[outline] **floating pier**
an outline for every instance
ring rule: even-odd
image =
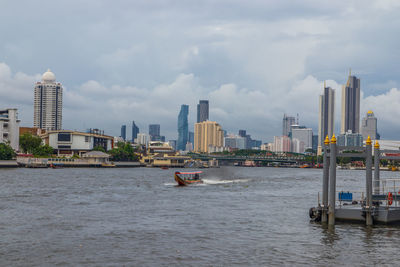
[[[324,143],[323,150],[323,166],[322,189],[322,197],[321,202],[318,193],[318,206],[310,208],[309,215],[312,220],[334,225],[336,220],[355,222],[361,222],[367,225],[372,225],[378,223],[390,224],[393,223],[400,223],[400,179],[380,179],[380,159],[396,160],[400,161],[400,150],[381,150],[377,140],[372,149],[372,142],[369,136],[366,141],[366,145],[361,147],[337,146],[334,134],[330,141],[327,135]],[[360,192],[336,191],[336,161],[337,157],[354,157],[365,158],[365,191]],[[372,150],[374,150],[374,159],[372,156]],[[372,166],[374,164],[374,173]]]

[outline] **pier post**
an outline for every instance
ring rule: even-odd
[[[380,154],[380,146],[378,142],[379,141],[375,141],[374,150],[374,194],[380,194]]]
[[[372,142],[370,137],[369,135],[366,141],[366,207],[365,205],[366,213],[366,225],[372,225],[373,223],[371,211],[372,207]]]
[[[329,142],[329,138],[327,135],[324,144],[323,165],[323,171],[322,192],[322,211],[321,222],[323,223],[327,223],[328,221],[327,208],[328,210],[328,203],[329,175],[329,159],[328,154]]]
[[[336,148],[337,150],[336,143],[336,139],[334,133],[333,135],[330,144],[330,156],[329,177],[329,208],[328,225],[334,225],[335,223],[335,207],[336,199],[335,201],[336,191]]]

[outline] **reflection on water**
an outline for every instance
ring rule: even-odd
[[[235,266],[304,265],[330,266],[339,265],[390,265],[397,259],[397,246],[400,242],[400,228],[396,226],[381,226],[366,227],[361,224],[350,224],[338,223],[333,227],[309,222],[308,209],[316,203],[317,193],[321,188],[321,170],[305,169],[223,167],[204,170],[204,184],[200,186],[177,187],[173,179],[173,170],[165,170],[145,168],[123,169],[26,169],[0,170],[0,210],[2,214],[0,218],[0,266],[31,265],[148,266]],[[366,185],[363,171],[337,171],[338,188],[359,188]]]

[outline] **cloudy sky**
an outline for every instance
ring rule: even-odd
[[[138,124],[141,132],[148,132],[148,124],[161,123],[161,132],[169,139],[177,139],[177,117],[182,103],[190,105],[189,123],[192,130],[196,117],[196,105],[200,99],[210,99],[210,119],[219,122],[226,131],[236,133],[240,129],[245,129],[255,138],[270,142],[273,136],[281,134],[283,113],[300,116],[300,123],[317,130],[318,96],[322,91],[323,82],[336,89],[336,128],[339,129],[341,84],[346,82],[349,70],[361,80],[362,97],[361,104],[361,118],[370,108],[378,118],[378,129],[383,139],[399,139],[400,123],[400,92],[398,88],[400,79],[400,0],[364,1],[283,1],[279,0],[261,1],[224,0],[184,1],[108,1],[0,0],[0,107],[18,107],[23,126],[31,126],[33,119],[33,82],[40,81],[42,73],[50,68],[64,87],[63,129],[101,128],[111,135],[119,135],[121,125],[126,123],[129,130],[132,119]]]

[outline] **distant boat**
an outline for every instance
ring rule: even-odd
[[[199,184],[204,182],[200,179],[200,177],[201,171],[189,172],[181,172],[177,171],[179,172],[175,172],[174,177],[179,186],[184,186],[192,184]]]
[[[50,163],[49,167],[53,168],[54,169],[58,169],[63,168],[63,164],[51,163]]]

